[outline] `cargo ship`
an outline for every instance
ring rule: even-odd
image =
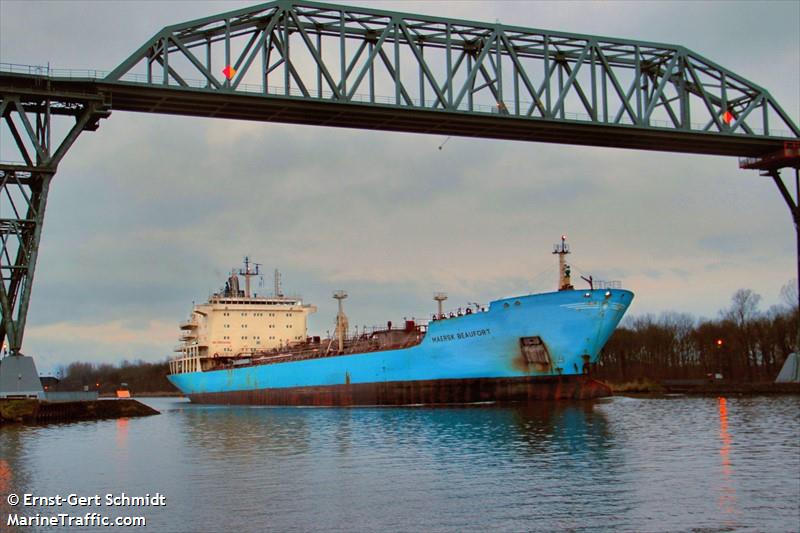
[[[497,299],[486,305],[471,303],[448,312],[443,308],[448,295],[436,292],[437,311],[426,320],[406,319],[400,324],[350,330],[344,310],[345,291],[334,292],[339,308],[333,333],[326,337],[308,335],[308,317],[317,307],[282,293],[279,272],[275,271],[274,291],[268,295],[250,294],[251,277],[261,275],[260,266],[245,259],[244,268],[232,271],[223,289],[211,296],[206,303],[195,305],[188,320],[180,325],[182,332],[178,355],[170,360],[170,382],[195,403],[273,405],[403,405],[525,401],[548,399],[587,399],[610,395],[609,387],[591,378],[591,368],[633,299],[633,292],[621,289],[618,282],[601,284],[586,277],[587,290],[574,289],[566,257],[570,252],[564,236],[552,252],[558,256],[558,291]]]

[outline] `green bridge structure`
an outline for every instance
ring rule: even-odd
[[[791,210],[796,229],[800,223],[800,210],[779,172],[793,168],[796,188],[800,163],[800,130],[766,89],[682,46],[561,32],[302,1],[279,0],[163,28],[111,72],[66,70],[0,63],[0,134],[12,138],[19,157],[13,162],[0,162],[0,343],[7,342],[10,355],[20,356],[50,184],[63,157],[83,131],[95,131],[114,110],[459,136],[733,156],[740,157],[740,167],[757,169],[772,177]]]

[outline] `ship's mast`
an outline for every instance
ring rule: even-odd
[[[571,269],[569,265],[566,261],[566,255],[570,253],[569,245],[566,242],[566,236],[562,234],[560,243],[554,244],[554,249],[553,254],[557,254],[559,257],[559,277],[558,290],[561,291],[574,289],[570,279]]]
[[[338,313],[336,319],[336,333],[338,341],[339,352],[342,352],[344,348],[344,337],[348,327],[348,323],[346,315],[344,314],[342,301],[347,298],[347,292],[341,290],[334,292],[333,297],[338,300]]]
[[[443,302],[448,298],[446,293],[439,292],[434,294],[433,299],[437,302],[438,308],[438,312],[437,317],[443,317]]]
[[[260,274],[260,269],[259,271],[260,264],[254,262],[253,264],[255,268],[251,272],[249,257],[246,256],[244,261],[245,269],[239,271],[239,275],[244,276],[245,278],[245,298],[251,298],[250,287],[250,277],[256,276]]]

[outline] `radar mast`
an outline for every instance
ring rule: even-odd
[[[251,264],[247,255],[244,259],[245,268],[237,273],[245,278],[245,298],[251,298],[250,287],[250,278],[254,276],[258,276],[260,273],[260,264],[256,263],[252,263],[254,270],[251,270]]]

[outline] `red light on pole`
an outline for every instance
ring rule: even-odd
[[[716,341],[716,345],[719,349],[720,348],[723,346],[723,340],[721,339],[717,339]]]

